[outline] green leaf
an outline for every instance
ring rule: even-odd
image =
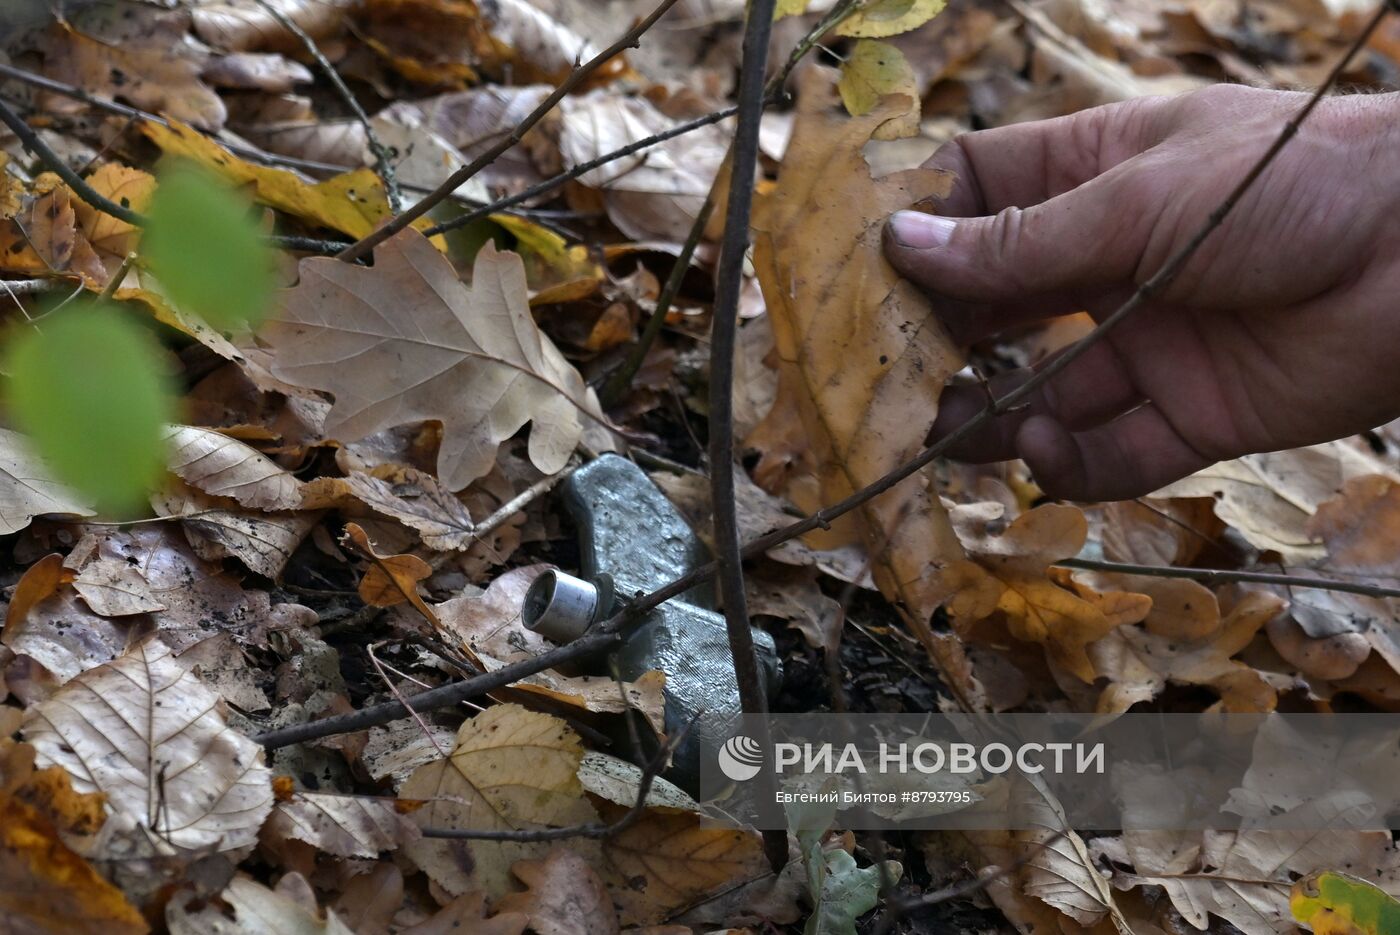
[[[840,24],[836,30],[839,35],[864,38],[884,38],[910,31],[924,24],[943,10],[947,0],[873,0]]]
[[[881,874],[878,866],[859,868],[851,855],[843,849],[836,848],[825,853],[825,872],[820,893],[813,912],[804,929],[804,935],[857,935],[856,920],[877,905],[880,896]],[[885,866],[892,881],[897,881],[902,874],[902,867],[897,861],[886,861]]]
[[[841,67],[838,91],[847,110],[853,116],[863,115],[875,107],[883,96],[890,94],[904,94],[912,100],[912,107],[904,114],[888,121],[875,130],[872,138],[886,140],[915,136],[919,131],[920,105],[916,76],[902,52],[892,44],[863,38],[857,42],[853,51]]]
[[[1389,935],[1400,931],[1400,902],[1386,892],[1366,881],[1338,871],[1321,871],[1305,877],[1293,884],[1289,905],[1296,920],[1310,926],[1316,935]]]
[[[257,323],[267,313],[274,287],[274,254],[262,239],[247,202],[206,171],[189,162],[180,161],[161,173],[147,213],[149,223],[142,236],[141,250],[151,269],[177,306],[198,315],[218,329]]]
[[[30,438],[57,478],[94,501],[103,511],[122,512],[138,507],[163,476],[165,450],[161,426],[174,419],[173,389],[163,374],[160,347],[148,333],[110,304],[83,304],[43,317],[36,327],[13,335],[6,350],[7,403],[16,427]]]

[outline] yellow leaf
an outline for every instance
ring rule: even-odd
[[[429,800],[413,816],[420,826],[498,831],[567,826],[595,821],[598,815],[584,797],[577,773],[583,754],[579,739],[563,720],[508,704],[492,707],[462,724],[451,756],[419,767],[399,790],[401,797]],[[479,887],[495,900],[510,889],[509,866],[517,860],[542,857],[551,848],[548,844],[512,841],[423,839],[402,848],[439,886],[456,895]]]
[[[805,12],[810,0],[777,0],[774,18],[779,19],[790,16],[805,14]]]
[[[1290,906],[1295,920],[1310,926],[1315,935],[1388,935],[1400,931],[1400,902],[1383,890],[1359,878],[1338,871],[1320,871],[1298,880],[1291,889]]]
[[[133,225],[100,211],[81,201],[75,201],[74,206],[78,226],[93,248],[103,257],[118,265],[135,246],[137,230]],[[110,200],[139,213],[143,212],[155,188],[155,178],[148,173],[116,163],[106,163],[85,179],[93,189]]]
[[[872,0],[838,26],[836,31],[840,35],[864,38],[881,38],[893,36],[912,30],[924,24],[942,11],[946,4],[946,0]]]
[[[890,120],[875,130],[872,139],[887,140],[914,136],[919,132],[920,110],[916,76],[902,52],[890,43],[862,39],[842,66],[838,90],[848,112],[854,116],[864,115],[874,108],[883,96],[894,93],[905,95],[915,103],[912,109]]]
[[[771,412],[745,442],[763,452],[755,476],[766,488],[780,488],[804,511],[811,512],[868,485],[919,450],[936,414],[936,402],[947,379],[962,366],[963,355],[943,330],[923,293],[897,275],[882,256],[880,240],[884,219],[894,211],[948,191],[952,178],[932,170],[911,170],[872,180],[861,149],[882,124],[909,111],[911,100],[890,96],[863,117],[847,118],[835,108],[831,71],[812,69],[803,82],[799,115],[775,191],[759,200],[755,216],[755,268],[770,312],[779,364],[778,398]],[[942,575],[964,555],[938,499],[934,480],[927,474],[910,478],[833,528],[833,536],[863,540],[874,559],[872,571],[883,593],[898,604],[930,652],[939,651],[927,620],[951,591]]]
[[[143,122],[140,129],[167,154],[188,158],[238,185],[251,185],[257,201],[319,226],[330,228],[355,238],[363,237],[388,216],[388,207],[381,183],[370,169],[357,169],[313,185],[290,171],[251,164],[240,159],[194,129],[173,120],[168,127],[152,122]]]

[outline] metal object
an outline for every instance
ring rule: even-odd
[[[565,507],[579,528],[581,579],[557,572],[537,580],[527,596],[522,612],[528,626],[558,643],[577,638],[592,622],[611,613],[614,593],[619,601],[653,591],[710,559],[709,551],[663,493],[632,461],[609,453],[581,467],[559,486]],[[665,673],[665,723],[668,734],[695,722],[674,754],[672,768],[664,775],[686,789],[696,789],[701,754],[718,749],[728,737],[726,723],[742,712],[724,618],[716,612],[713,588],[706,582],[650,611],[611,659],[623,679],[633,680],[654,669]],[[778,685],[781,670],[771,635],[754,627],[753,639],[772,694]],[[597,590],[590,608],[590,587]]]
[[[556,643],[568,643],[583,635],[596,618],[600,603],[598,586],[560,571],[550,570],[539,575],[526,593],[521,613],[524,626]]]

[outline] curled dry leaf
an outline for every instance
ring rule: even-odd
[[[73,205],[79,229],[98,256],[109,273],[114,273],[130,251],[134,249],[139,238],[139,230],[127,222],[101,211],[80,200]],[[87,183],[100,194],[137,212],[144,212],[148,201],[155,188],[155,178],[147,173],[112,161],[101,166],[86,178]]]
[[[226,499],[211,497],[177,482],[151,497],[152,508],[164,515],[180,517],[189,543],[199,557],[213,561],[223,558],[236,558],[251,570],[268,578],[276,580],[298,546],[319,520],[321,514],[314,512],[292,512],[270,513],[243,509]]]
[[[511,868],[512,872],[528,888],[524,893],[510,893],[495,906],[498,912],[521,913],[529,918],[529,929],[541,935],[573,935],[578,932],[586,932],[590,935],[614,935],[619,932],[618,915],[607,889],[586,858],[565,846],[557,846],[542,859],[517,861]]]
[[[188,484],[209,495],[231,498],[243,506],[258,510],[289,511],[301,508],[301,483],[290,473],[248,445],[213,430],[191,426],[170,426],[165,435],[170,450],[168,467]]]
[[[531,318],[523,267],[518,256],[486,246],[476,255],[472,288],[462,285],[450,263],[420,235],[407,229],[384,243],[375,251],[375,265],[369,269],[322,258],[302,260],[299,285],[283,294],[281,306],[262,331],[276,352],[273,373],[289,383],[332,393],[336,401],[326,420],[326,434],[350,442],[397,425],[431,419],[443,423],[443,437],[438,457],[438,476],[450,491],[459,489],[490,471],[500,443],[531,421],[528,454],[538,470],[551,475],[563,468],[582,435],[584,417],[606,423],[593,392]]]
[[[216,48],[237,52],[258,50],[300,53],[304,49],[300,40],[281,25],[268,9],[256,0],[198,0],[192,7],[192,24],[195,32],[203,40]],[[355,0],[270,0],[270,5],[275,7],[314,39],[324,38],[342,29],[345,11],[355,5]]]
[[[25,528],[36,516],[48,514],[75,516],[93,516],[94,510],[76,495],[53,479],[47,468],[31,451],[22,435],[0,427],[0,535],[7,535]]]
[[[203,71],[203,77],[212,84],[223,87],[264,91],[271,93],[289,92],[295,85],[310,83],[313,79],[312,73],[306,66],[275,53],[235,53],[215,58]]]
[[[273,890],[239,873],[218,896],[218,901],[199,899],[189,891],[179,892],[166,907],[165,920],[172,935],[355,935],[331,910],[322,918],[315,909],[282,891],[283,887]]]
[[[414,809],[410,804],[391,799],[297,791],[286,801],[279,801],[263,829],[263,834],[303,841],[321,850],[339,857],[375,858],[381,852],[394,850],[406,843],[419,839],[419,829],[405,815]]]
[[[772,321],[779,363],[779,401],[746,442],[766,453],[756,472],[762,484],[785,487],[789,498],[809,513],[873,482],[919,450],[936,414],[936,402],[947,379],[962,366],[962,354],[944,332],[923,294],[896,274],[881,254],[880,231],[888,214],[949,190],[950,176],[931,170],[914,170],[873,180],[860,151],[880,125],[909,111],[911,100],[892,96],[864,116],[849,119],[834,110],[830,72],[813,69],[803,85],[799,115],[774,193],[761,199],[755,213],[755,265]],[[937,650],[927,622],[948,593],[943,570],[964,555],[926,474],[913,477],[837,524],[845,535],[858,537],[873,556],[873,574],[885,595],[896,602],[931,651]]]
[[[585,798],[576,774],[583,752],[578,738],[564,721],[514,705],[495,705],[463,723],[451,756],[419,768],[399,789],[402,797],[429,800],[413,817],[420,827],[507,831],[532,828],[568,826],[596,821],[598,816]],[[423,839],[403,847],[405,851],[435,882],[450,893],[459,894],[478,888],[494,898],[504,894],[510,886],[509,866],[517,860],[541,856],[549,850],[546,844],[506,841]]]
[[[42,763],[59,765],[68,771],[78,792],[103,792],[112,811],[133,823],[128,832],[145,841],[150,830],[176,848],[236,851],[252,845],[273,804],[269,770],[263,764],[263,749],[227,725],[216,697],[199,679],[176,663],[167,645],[151,637],[114,661],[77,676],[50,699],[26,710],[23,730]]]
[[[378,513],[392,518],[417,531],[426,547],[438,551],[465,550],[475,541],[475,525],[467,507],[458,497],[446,489],[431,475],[410,467],[392,465],[374,469],[373,473],[351,471],[346,478],[319,478],[303,487],[302,508],[330,507],[346,497],[353,498]]]
[[[346,525],[344,541],[371,563],[360,583],[358,590],[362,600],[374,607],[391,607],[407,601],[413,604],[430,621],[436,621],[436,617],[426,606],[418,594],[418,583],[430,577],[433,569],[426,561],[412,554],[382,555],[376,552],[366,533],[358,524],[352,523]]]
[[[1049,575],[1048,566],[1056,560],[1077,554],[1087,537],[1087,523],[1081,510],[1067,505],[1045,504],[1022,515],[999,533],[1001,506],[994,503],[955,508],[953,515],[960,536],[972,559],[957,563],[948,575],[961,586],[948,604],[949,612],[962,624],[978,621],[1000,611],[1005,615],[1011,634],[1019,639],[1044,645],[1050,660],[1088,684],[1093,682],[1097,675],[1085,648],[1119,626],[1144,619],[1152,604],[1146,596],[1120,592],[1105,594],[1062,587]]]

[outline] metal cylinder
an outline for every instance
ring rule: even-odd
[[[599,602],[599,591],[595,585],[587,581],[556,570],[548,570],[538,576],[527,591],[522,608],[522,621],[527,628],[558,644],[569,643],[583,635],[595,618]]]

